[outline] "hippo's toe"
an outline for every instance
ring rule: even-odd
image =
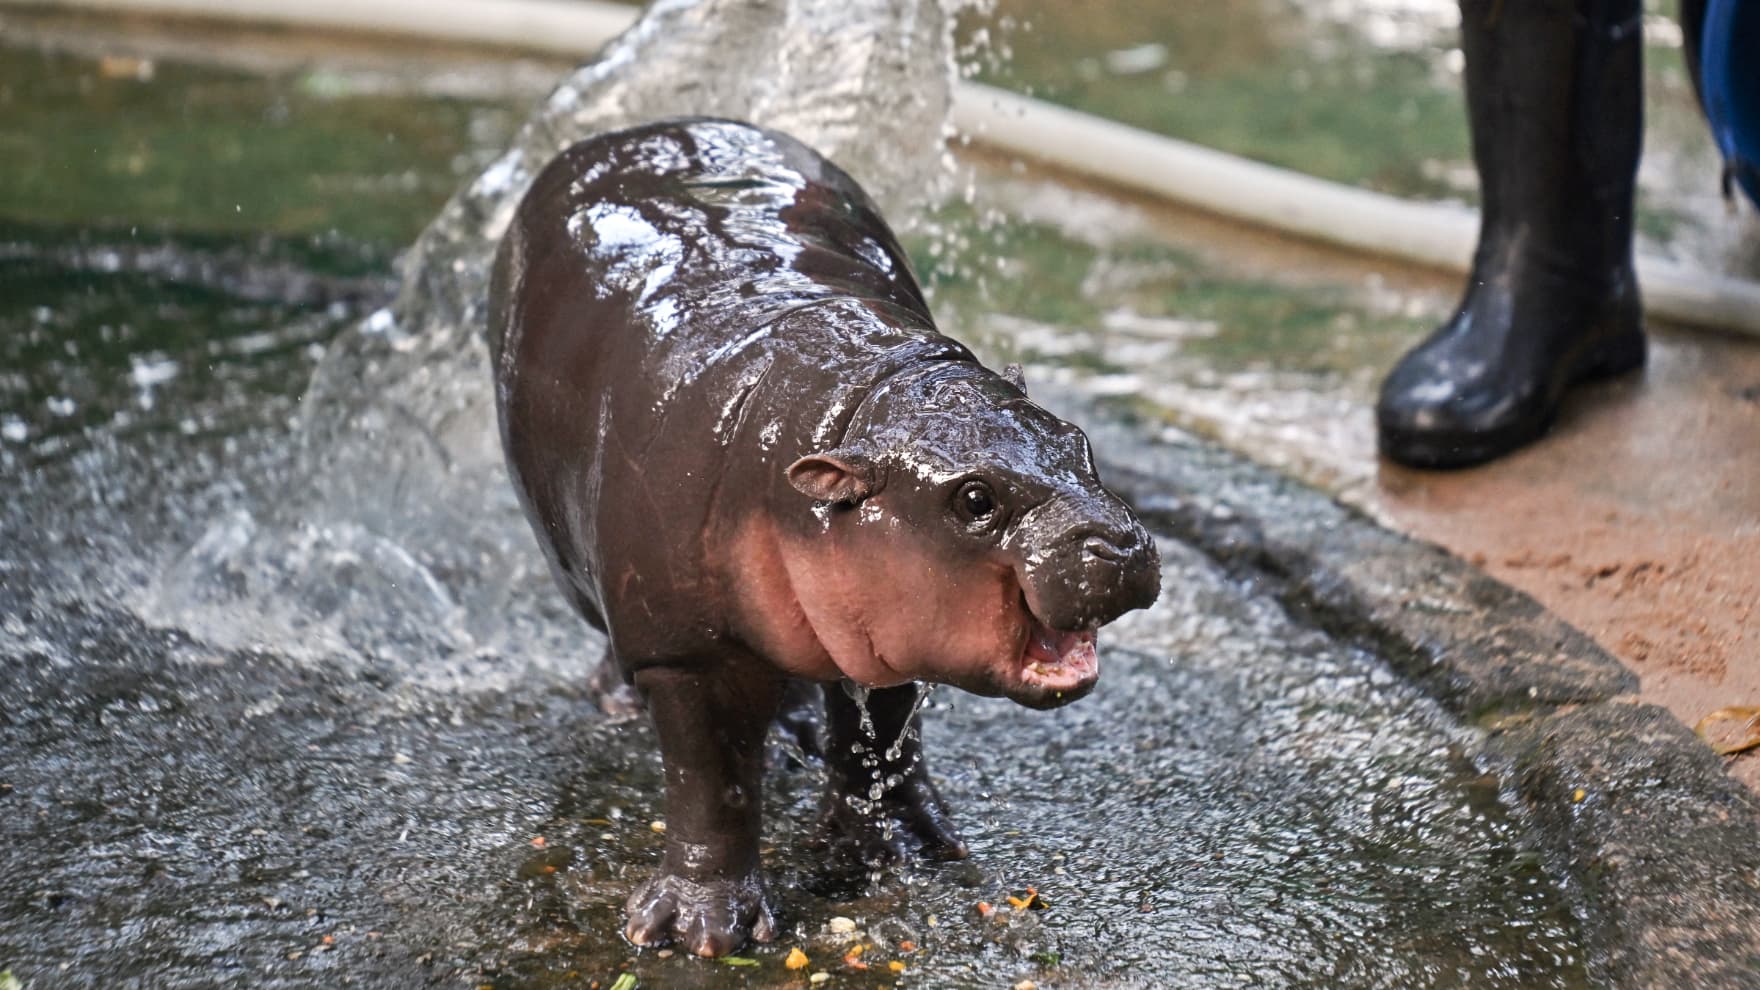
[[[686,950],[700,956],[716,957],[735,952],[749,939],[767,943],[775,937],[776,926],[761,879],[756,875],[735,879],[695,881],[680,876],[661,874],[640,885],[627,902],[626,938],[636,945],[654,946],[678,939]]]

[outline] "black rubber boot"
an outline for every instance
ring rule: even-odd
[[[1495,458],[1538,438],[1549,427],[1565,392],[1572,384],[1638,369],[1646,358],[1641,309],[1631,262],[1634,182],[1642,132],[1641,0],[1460,0],[1469,117],[1482,194],[1482,227],[1468,288],[1453,318],[1403,358],[1384,382],[1377,408],[1380,448],[1389,459],[1421,468],[1465,467]]]
[[[1703,111],[1704,97],[1700,75],[1700,57],[1706,0],[1680,0],[1678,11],[1678,19],[1683,35],[1683,55],[1687,74],[1693,87],[1696,98]]]

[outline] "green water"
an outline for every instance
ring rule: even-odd
[[[241,236],[330,237],[375,247],[383,259],[412,239],[461,181],[481,169],[487,152],[506,140],[526,109],[522,102],[490,103],[416,96],[350,94],[346,82],[318,70],[271,78],[163,61],[154,62],[149,80],[123,73],[127,67],[46,49],[9,47],[0,69],[0,143],[9,164],[0,186],[0,217],[44,225]]]

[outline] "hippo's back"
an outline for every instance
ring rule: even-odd
[[[517,357],[527,332],[539,331],[555,346],[613,331],[638,338],[653,358],[665,363],[710,359],[731,337],[730,327],[757,327],[796,306],[833,297],[861,297],[897,307],[929,326],[928,311],[895,238],[861,188],[838,167],[789,136],[729,120],[699,119],[665,122],[599,136],[573,145],[542,171],[518,209],[499,260],[490,337],[500,360]],[[523,288],[541,281],[536,299]]]

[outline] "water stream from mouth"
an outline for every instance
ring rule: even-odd
[[[821,770],[774,761],[764,851],[786,933],[744,968],[634,951],[618,937],[623,898],[658,862],[661,776],[647,727],[601,719],[585,692],[600,643],[557,596],[500,470],[479,321],[487,257],[526,174],[572,136],[648,116],[688,111],[738,115],[788,129],[837,157],[909,228],[927,194],[951,188],[940,145],[951,52],[944,14],[925,0],[836,4],[664,0],[601,61],[572,75],[417,242],[394,300],[366,315],[348,306],[293,320],[285,303],[171,288],[136,272],[74,278],[49,263],[0,269],[22,291],[0,293],[0,332],[9,341],[105,340],[101,327],[160,321],[214,332],[211,376],[195,360],[105,353],[121,382],[156,396],[154,407],[8,466],[0,543],[0,961],[32,985],[202,984],[219,971],[267,988],[350,978],[365,985],[574,985],[631,969],[649,986],[796,986],[782,955],[800,946],[832,985],[999,986],[1025,978],[1066,986],[1578,986],[1583,978],[1575,922],[1521,822],[1474,759],[1475,740],[1370,657],[1306,628],[1187,548],[1164,545],[1164,601],[1102,633],[1105,673],[1094,696],[1050,714],[942,690],[924,699],[925,753],[973,849],[969,862],[841,877],[816,856]],[[937,244],[958,253],[983,222],[964,215]],[[1049,907],[1010,906],[1030,886]],[[842,962],[856,943],[869,970]]]

